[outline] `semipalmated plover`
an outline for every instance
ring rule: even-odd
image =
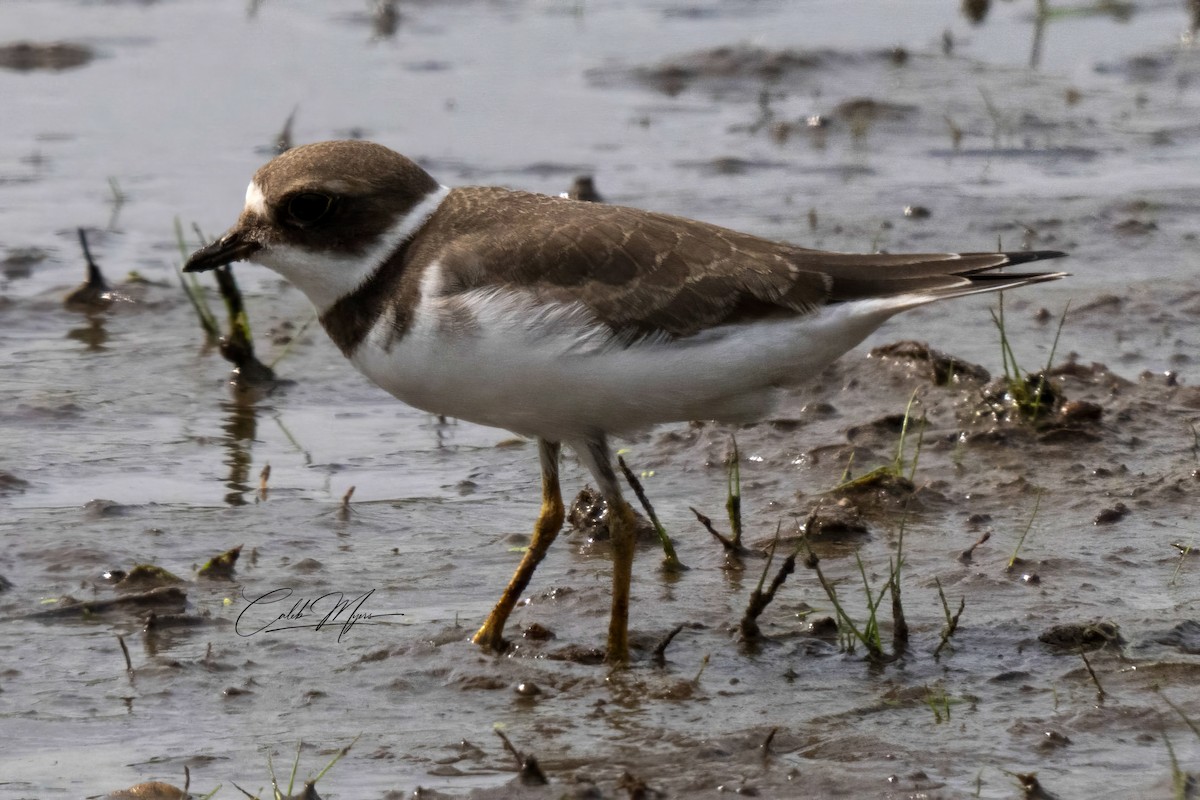
[[[997,273],[998,268],[1064,255],[1053,251],[946,254],[846,254],[809,250],[692,220],[644,211],[490,187],[445,188],[410,160],[380,145],[359,141],[335,141],[296,147],[261,167],[249,185],[240,219],[221,238],[193,254],[183,269],[193,273],[244,259],[275,269],[309,296],[331,338],[360,371],[399,399],[416,408],[536,437],[542,465],[542,506],[529,548],[501,598],[473,639],[482,646],[502,651],[504,623],[564,521],[558,465],[561,443],[572,447],[610,505],[614,592],[606,658],[616,664],[628,659],[627,623],[635,522],[613,470],[607,438],[662,423],[703,419],[739,422],[763,417],[782,388],[805,383],[897,312],[940,300],[1059,279],[1063,272]]]

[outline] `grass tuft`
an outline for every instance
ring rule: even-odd
[[[220,328],[215,316],[208,305],[204,290],[195,275],[185,274],[181,271],[179,275],[180,283],[184,291],[197,315],[206,337],[206,343],[211,346],[218,344],[220,337]],[[177,242],[184,263],[189,256],[190,250],[185,240],[180,220],[177,216],[174,221],[174,226]]]
[[[819,582],[833,606],[843,644],[849,652],[853,652],[857,644],[861,644],[867,651],[868,660],[878,664],[890,660],[881,648],[876,619],[876,611],[884,593],[877,599],[873,598],[868,582],[865,587],[868,604],[868,620],[861,630],[842,606],[835,587],[824,574],[820,566],[820,561],[805,537],[801,545],[807,550],[804,565],[814,571]],[[865,583],[866,578],[861,559],[857,559]]]
[[[1003,291],[999,295],[998,308],[990,312],[994,323],[999,331],[1004,379],[1007,395],[1020,418],[1035,424],[1042,413],[1053,409],[1059,400],[1049,384],[1047,377],[1052,366],[1070,306],[1068,301],[1061,315],[1047,361],[1043,369],[1037,374],[1024,373],[1020,368],[1007,333],[1004,311]]]
[[[1010,558],[1006,566],[1006,571],[1012,572],[1016,562],[1020,551],[1030,531],[1039,511],[1041,501],[1044,490],[1039,489],[1036,496],[1033,510],[1030,516],[1029,520],[1021,534]]]
[[[906,466],[906,457],[909,436],[913,425],[912,414],[916,403],[918,390],[914,390],[908,401],[903,419],[894,457],[891,463],[882,465],[871,470],[856,478],[851,476],[851,469],[853,462],[853,450],[838,485],[833,488],[834,492],[868,486],[883,479],[894,478],[905,479],[911,483],[915,475],[923,445],[923,434],[928,421],[924,411],[918,422],[917,443],[912,455],[912,462]]]

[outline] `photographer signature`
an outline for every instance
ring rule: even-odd
[[[241,636],[248,637],[263,633],[272,633],[287,630],[310,628],[316,631],[339,626],[338,642],[357,624],[370,624],[374,620],[403,615],[399,612],[381,614],[363,610],[363,606],[374,593],[373,589],[355,596],[348,596],[341,592],[329,592],[313,598],[300,597],[292,601],[293,589],[281,586],[253,599],[247,597],[243,588],[242,595],[249,603],[239,614],[235,624],[235,632]],[[279,604],[290,602],[291,606],[281,613]]]

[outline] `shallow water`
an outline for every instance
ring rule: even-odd
[[[70,41],[94,47],[97,58],[73,70],[0,71],[7,123],[0,135],[0,574],[14,585],[0,596],[0,797],[84,797],[156,779],[227,795],[268,785],[268,754],[281,775],[302,740],[301,776],[313,776],[356,735],[359,742],[318,784],[323,797],[397,796],[415,789],[556,797],[594,784],[611,797],[625,771],[674,797],[751,787],[762,796],[1018,796],[1012,773],[1034,773],[1059,796],[1172,796],[1168,738],[1183,770],[1198,770],[1200,742],[1166,700],[1197,718],[1196,563],[1171,545],[1195,546],[1197,381],[1199,62],[1183,3],[1136,3],[1128,20],[1102,14],[1056,18],[1046,26],[1034,70],[1032,3],[1000,3],[975,27],[951,3],[593,2],[412,3],[391,38],[374,35],[365,5],[160,3],[9,2],[2,11],[8,41]],[[791,530],[848,469],[859,475],[893,457],[898,433],[883,418],[902,413],[914,389],[927,419],[908,516],[896,502],[864,502],[867,532],[821,546],[822,565],[857,620],[864,616],[856,553],[874,587],[884,583],[904,519],[904,604],[914,637],[905,657],[881,667],[803,632],[806,612],[831,613],[813,573],[801,565],[760,620],[770,641],[755,651],[737,644],[736,628],[762,562],[731,570],[688,506],[723,522],[729,430],[707,426],[664,427],[625,445],[690,572],[663,575],[653,546],[639,552],[632,628],[643,660],[623,674],[562,656],[603,644],[609,566],[604,546],[565,536],[542,567],[509,633],[538,622],[558,636],[496,660],[465,642],[509,577],[536,510],[537,449],[500,431],[436,419],[403,407],[364,382],[316,328],[305,331],[276,368],[293,383],[252,404],[228,392],[228,367],[203,338],[177,283],[173,217],[213,235],[235,218],[247,179],[294,108],[297,143],[359,133],[414,156],[446,183],[488,182],[557,193],[589,171],[608,200],[700,218],[825,249],[1062,248],[1072,279],[1007,297],[1008,330],[1023,368],[1048,360],[1059,313],[1071,302],[1055,359],[1109,365],[1060,379],[1065,396],[1101,406],[1101,422],[1036,435],[981,414],[980,384],[934,387],[919,364],[867,355],[872,345],[913,337],[998,373],[1000,344],[984,298],[919,310],[896,320],[764,424],[738,431],[749,542]],[[186,578],[188,624],[149,635],[134,613],[75,620],[30,618],[56,597],[110,598],[101,573],[152,562]],[[308,599],[342,591],[388,622],[247,636],[252,599],[283,586]],[[311,316],[303,298],[262,269],[238,267],[261,351],[281,354],[274,337]],[[83,276],[75,232],[81,225],[111,282],[134,269],[153,284],[120,287],[132,299],[90,316],[63,309],[60,297]],[[1126,643],[1081,656],[1038,641],[1054,624],[1115,621]],[[519,787],[494,725],[542,763],[550,788]],[[819,52],[815,66],[763,79],[754,48]],[[235,582],[193,580],[195,567],[242,544]],[[936,583],[966,607],[949,649],[933,658],[944,620]],[[695,68],[668,93],[646,76],[667,63]],[[658,640],[683,623],[660,669],[644,658]],[[738,69],[712,74],[714,47],[731,47]],[[1107,526],[1093,521],[1121,501],[1130,514]],[[116,635],[125,635],[135,673],[127,675]],[[1026,527],[1017,573],[1004,569]],[[567,492],[585,480],[568,457]],[[968,565],[957,556],[990,530]],[[905,217],[905,206],[926,206],[928,219]]]

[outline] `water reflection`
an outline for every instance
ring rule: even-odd
[[[230,468],[225,484],[228,490],[224,497],[226,504],[233,506],[247,505],[246,494],[252,491],[254,487],[249,483],[250,471],[252,460],[252,446],[257,436],[258,408],[254,398],[235,396],[234,401],[222,403],[222,408],[226,415],[225,421],[222,427],[225,433],[225,445],[228,451],[228,455],[224,462]]]
[[[84,344],[88,352],[100,352],[108,349],[105,345],[109,338],[105,325],[106,319],[105,314],[87,314],[85,326],[73,328],[67,332],[66,337]]]
[[[1102,0],[1092,3],[1073,6],[1053,5],[1047,0],[1035,0],[1035,7],[1031,16],[1033,26],[1029,62],[1030,68],[1037,68],[1041,62],[1048,23],[1053,20],[1085,19],[1091,17],[1108,17],[1117,22],[1126,23],[1132,18],[1137,8],[1133,3],[1122,0]],[[991,9],[991,0],[961,0],[960,13],[973,25],[983,25]],[[1190,30],[1193,37],[1200,26],[1200,0],[1182,0],[1190,20]],[[943,52],[949,54],[952,44],[948,32],[943,42]]]

